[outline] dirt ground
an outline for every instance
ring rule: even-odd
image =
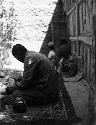
[[[65,82],[64,83],[68,91],[71,98],[72,102],[74,106],[75,111],[77,115],[78,116],[83,119],[83,123],[77,124],[75,125],[87,125],[88,117],[88,99],[89,89],[87,85],[87,82],[83,79],[77,82],[71,82],[73,81],[67,82],[69,81]],[[12,71],[6,70],[8,71],[4,70],[5,78],[2,79],[1,77],[0,82],[3,82],[5,84],[9,84],[13,82],[13,79],[11,79],[12,78],[17,77],[18,75],[18,71],[16,71],[10,70]],[[19,74],[23,75],[22,74],[22,72],[19,72]],[[3,114],[1,113],[0,113],[1,115]],[[68,124],[63,124],[66,125]],[[10,76],[12,77],[10,78]],[[0,121],[1,123],[1,119]]]

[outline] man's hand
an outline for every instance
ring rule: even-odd
[[[8,87],[10,86],[6,87],[4,92],[1,92],[1,95],[8,95],[12,94],[15,90],[15,87],[11,86],[13,87]]]
[[[0,94],[6,93],[6,90],[7,86],[1,83],[0,84]]]

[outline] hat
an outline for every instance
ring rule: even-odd
[[[48,48],[50,46],[54,46],[54,43],[53,42],[49,42],[48,44]]]
[[[49,50],[50,49],[54,49],[54,43],[53,42],[49,42],[48,45]]]

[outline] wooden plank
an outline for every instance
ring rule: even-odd
[[[71,14],[76,8],[76,2],[73,7],[67,12],[67,16]]]
[[[88,103],[89,107],[89,110],[88,108],[89,111],[88,110],[89,115],[89,125],[95,125],[96,121],[96,117],[95,104],[96,93],[96,15],[94,15],[93,18],[93,31],[95,38],[95,47],[93,48],[91,49],[94,49],[95,48],[95,54],[94,52],[95,56],[95,82],[93,81],[90,82],[89,97],[89,105]]]
[[[96,82],[96,15],[94,15],[93,18],[93,29],[95,37],[95,84]]]
[[[79,36],[78,35],[78,39],[77,36],[75,37],[68,37],[71,39],[69,40],[76,41],[78,40],[76,39],[80,40],[87,44],[92,45],[92,36]],[[90,41],[91,41],[91,42],[90,43]]]

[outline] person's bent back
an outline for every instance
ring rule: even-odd
[[[38,105],[42,105],[51,104],[57,102],[59,98],[59,92],[58,81],[57,74],[54,68],[54,67],[48,58],[45,56],[43,54],[31,51],[29,51],[23,46],[19,44],[15,44],[17,45],[13,46],[12,52],[13,56],[21,62],[24,63],[24,67],[23,78],[20,82],[15,82],[15,85],[6,89],[7,91],[7,93],[11,94],[16,97],[20,96],[25,99],[28,103],[27,103],[28,105],[30,101],[30,105],[34,105],[34,106]]]
[[[29,80],[30,82],[30,87],[32,87],[31,91],[30,96],[34,96],[39,99],[41,104],[44,103],[46,104],[54,102],[58,99],[59,88],[58,87],[58,81],[56,72],[53,66],[47,57],[46,57],[42,54],[34,52],[30,52],[28,51],[24,62],[25,66],[24,64],[24,80]],[[26,63],[29,62],[30,64]]]

